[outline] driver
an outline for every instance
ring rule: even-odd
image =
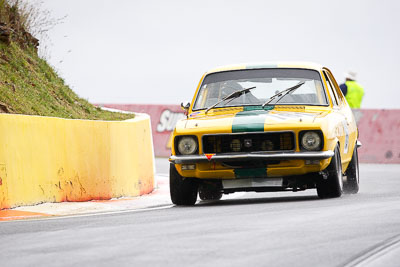
[[[227,82],[223,82],[221,86],[220,95],[219,99],[222,99],[227,96],[237,91],[244,89],[238,82],[234,81],[225,81]],[[229,103],[234,105],[241,104],[261,104],[261,101],[250,92],[247,93],[242,95],[236,99],[233,100]]]

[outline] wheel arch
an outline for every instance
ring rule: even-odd
[[[328,145],[327,143],[325,148],[326,150],[335,151],[336,147],[339,146],[339,152],[340,150],[340,143],[338,138],[336,137],[334,137],[333,140],[330,140]],[[331,162],[333,157],[329,158],[328,158],[324,164],[326,166],[322,169],[324,170],[328,167]]]

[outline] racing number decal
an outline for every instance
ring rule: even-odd
[[[342,123],[345,135],[345,136],[344,153],[346,154],[348,153],[349,143],[349,130],[347,124],[347,122],[346,121],[342,121]]]

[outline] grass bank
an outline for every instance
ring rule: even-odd
[[[115,120],[121,120],[133,118],[134,114],[127,114],[105,111],[92,105],[86,100],[81,98],[68,87],[63,80],[46,61],[38,56],[37,49],[40,41],[27,31],[37,25],[45,27],[44,29],[39,28],[37,31],[44,31],[55,23],[51,20],[47,20],[48,13],[41,13],[34,4],[30,5],[23,5],[17,0],[0,0],[0,113],[9,113],[48,116],[76,119]]]
[[[0,112],[9,113],[49,116],[77,119],[118,120],[133,118],[133,114],[126,114],[104,111],[92,105],[86,100],[79,97],[71,90],[46,61],[38,57],[36,50],[33,48],[22,48],[15,43],[6,44],[0,42]]]

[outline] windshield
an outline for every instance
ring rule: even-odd
[[[283,90],[304,82],[301,87],[297,88],[281,98],[277,98],[269,102],[268,105],[272,105],[276,104],[283,105],[328,105],[326,97],[319,73],[313,70],[297,69],[256,69],[252,70],[242,70],[214,73],[207,75],[204,79],[197,96],[193,110],[205,109],[211,107],[220,101],[215,107],[243,106],[244,105],[262,105],[266,102],[273,96]],[[233,93],[250,87],[255,87],[250,91],[232,100],[222,101],[221,100]]]

